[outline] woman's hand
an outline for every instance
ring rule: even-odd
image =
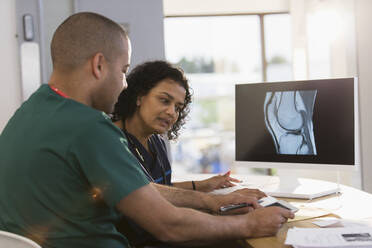
[[[222,175],[214,176],[210,178],[200,181],[195,181],[196,190],[205,192],[209,192],[214,190],[217,189],[235,186],[236,185],[232,183],[235,182],[241,182],[240,180],[230,177],[230,171],[228,171],[228,172]]]
[[[243,188],[245,189],[240,189],[233,192],[234,193],[240,193],[238,194],[244,195],[250,197],[254,197],[258,199],[260,199],[267,196],[266,194],[258,189]]]

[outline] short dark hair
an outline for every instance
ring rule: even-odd
[[[54,69],[74,69],[85,62],[92,56],[98,52],[102,52],[107,60],[114,60],[118,55],[120,50],[123,49],[123,39],[128,37],[126,31],[118,24],[110,19],[96,13],[86,12],[80,12],[69,17],[57,28],[53,36],[51,44],[51,54]]]
[[[138,97],[144,96],[162,80],[171,79],[183,87],[186,91],[184,106],[179,113],[179,116],[176,122],[168,132],[168,139],[173,140],[178,138],[179,131],[184,124],[189,111],[189,105],[191,102],[191,94],[188,82],[182,70],[164,61],[151,61],[139,65],[133,69],[127,78],[128,88],[123,90],[119,97],[114,109],[113,118],[114,121],[120,120],[124,121],[133,116],[137,109],[137,104],[136,104]]]

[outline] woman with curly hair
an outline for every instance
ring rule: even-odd
[[[237,182],[238,180],[231,178],[228,173],[200,181],[195,181],[171,183],[171,167],[167,155],[166,145],[160,134],[167,134],[168,140],[175,140],[179,136],[179,132],[184,123],[189,111],[189,106],[191,102],[191,94],[188,82],[181,70],[164,61],[153,61],[144,63],[134,68],[127,78],[128,88],[121,93],[115,106],[113,117],[115,125],[122,129],[127,137],[129,148],[139,161],[144,172],[150,180],[156,183],[164,184],[186,189],[191,189],[208,192],[219,188],[233,186],[232,182]]]
[[[133,69],[127,78],[128,87],[120,95],[114,109],[113,118],[114,124],[120,128],[126,135],[129,149],[137,159],[143,171],[152,182],[159,184],[171,185],[178,188],[208,192],[220,188],[233,186],[233,182],[239,181],[230,177],[229,172],[223,175],[218,175],[202,181],[194,181],[171,183],[171,168],[167,153],[165,142],[161,136],[166,134],[169,140],[174,140],[179,136],[179,132],[189,112],[189,106],[191,102],[191,95],[188,82],[181,70],[164,61],[152,61],[140,65]],[[155,245],[154,247],[174,247],[164,243],[160,243],[149,234],[139,227],[132,221],[124,217],[123,221],[117,224],[118,231],[125,234],[133,246]],[[259,198],[266,196],[262,191],[245,189],[247,194]]]

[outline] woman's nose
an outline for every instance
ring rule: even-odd
[[[171,106],[168,106],[167,110],[167,114],[173,117],[175,117],[176,113],[175,106],[173,105],[169,105]]]

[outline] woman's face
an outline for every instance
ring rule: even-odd
[[[147,95],[137,98],[137,105],[138,107],[136,113],[140,119],[145,132],[150,134],[157,133],[161,134],[169,131],[177,120],[180,112],[183,108],[186,94],[186,90],[178,83],[170,79],[166,79],[161,81],[153,88],[149,91]]]

